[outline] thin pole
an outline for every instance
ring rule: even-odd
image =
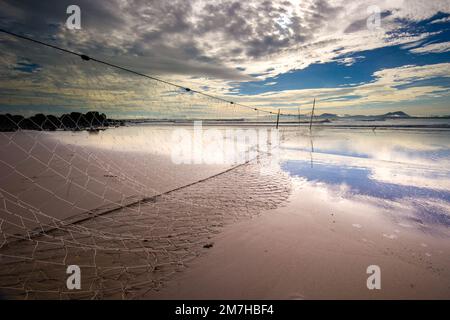
[[[281,109],[278,109],[277,120],[276,125],[276,129],[278,129],[279,125],[280,110]]]
[[[298,122],[300,127],[301,121],[300,116],[301,118],[300,111],[300,106],[298,106]]]
[[[314,97],[312,111],[310,121],[310,132],[312,128],[312,122],[314,114],[315,103],[315,99]]]

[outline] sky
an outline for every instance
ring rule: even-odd
[[[0,28],[25,35],[114,63],[194,89],[265,110],[280,110],[287,113],[310,109],[315,97],[318,112],[345,114],[379,114],[400,110],[416,116],[450,115],[450,1],[434,0],[423,1],[409,0],[346,1],[334,0],[302,1],[286,0],[260,1],[151,0],[67,1],[2,0],[0,4]],[[148,116],[165,115],[188,111],[192,114],[212,113],[219,117],[225,115],[228,106],[162,85],[113,71],[102,66],[84,65],[72,57],[6,36],[1,35],[0,108],[7,112],[24,113],[42,112],[60,113],[79,108],[106,110],[119,115],[134,114],[142,110]],[[77,4],[81,11],[81,30],[72,30],[67,27],[67,6]]]

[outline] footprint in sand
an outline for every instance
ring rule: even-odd
[[[398,238],[398,236],[394,234],[390,234],[390,235],[384,233],[383,236],[389,239],[393,240],[397,238]]]
[[[305,300],[305,296],[299,293],[294,293],[290,295],[289,298],[291,300]]]

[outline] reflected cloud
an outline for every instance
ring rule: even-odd
[[[379,135],[374,135],[363,131],[341,130],[323,130],[313,137],[315,150],[311,149],[310,138],[305,136],[294,139],[287,139],[283,149],[281,168],[290,175],[316,189],[324,188],[338,197],[350,200],[372,202],[378,207],[387,209],[394,215],[400,215],[416,222],[450,226],[450,174],[448,157],[450,150],[449,138],[447,132],[401,132],[397,130],[386,131]],[[313,166],[310,159],[314,159]]]

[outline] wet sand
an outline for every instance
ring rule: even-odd
[[[446,132],[404,131],[399,130],[374,133],[369,130],[317,130],[312,137],[304,132],[286,134],[279,159],[280,166],[291,175],[293,190],[285,206],[265,213],[258,218],[229,226],[214,239],[215,244],[205,256],[195,261],[187,271],[169,282],[160,292],[154,293],[149,297],[160,299],[381,299],[450,299],[450,197],[448,156],[450,140]],[[369,276],[366,271],[371,264],[381,268],[381,290],[368,290],[366,283]]]
[[[207,254],[192,262],[188,270],[177,276],[158,292],[153,292],[148,298],[165,299],[450,299],[450,262],[448,237],[440,238],[406,227],[402,227],[383,217],[369,205],[362,203],[358,206],[353,205],[349,211],[342,202],[340,211],[333,203],[334,199],[329,202],[319,202],[310,195],[309,190],[298,187],[287,206],[267,213],[257,218],[230,226],[212,239],[214,245]],[[367,277],[366,270],[369,265],[378,265],[381,269],[381,290],[369,290],[366,285]]]
[[[9,298],[26,299],[75,299],[110,298],[129,299],[144,298],[149,291],[155,290],[176,273],[185,270],[188,262],[205,252],[210,244],[210,238],[226,225],[255,215],[283,204],[289,195],[290,186],[289,179],[280,170],[267,172],[261,176],[259,161],[232,166],[184,165],[174,165],[166,155],[138,154],[129,149],[121,154],[111,150],[94,149],[77,141],[74,155],[80,156],[81,151],[90,150],[85,160],[90,164],[97,161],[97,156],[106,154],[104,161],[117,165],[115,175],[125,177],[117,183],[120,187],[131,181],[145,187],[131,205],[123,200],[125,194],[137,191],[123,189],[117,194],[123,198],[106,200],[101,195],[106,193],[86,184],[83,191],[74,193],[80,209],[99,206],[106,210],[90,210],[86,212],[67,214],[68,206],[60,205],[52,199],[47,200],[56,207],[52,213],[44,207],[45,201],[38,197],[27,198],[20,192],[13,198],[10,191],[3,193],[1,258],[0,289],[3,295]],[[66,267],[72,264],[80,266],[82,273],[82,291],[69,291],[66,286]],[[58,184],[54,191],[43,187],[43,176],[36,176],[33,180],[24,181],[34,188],[46,191],[48,196],[57,196]],[[91,180],[93,175],[100,179],[103,173],[112,174],[114,167],[108,166],[104,172],[97,166],[92,174],[86,171],[78,170]],[[92,192],[98,196],[97,202],[86,203],[86,194]],[[2,184],[2,191],[25,182],[18,180],[11,184]],[[143,169],[137,177],[124,168]],[[73,161],[62,162],[68,166],[76,166]],[[65,148],[69,145],[59,141],[57,145]],[[20,138],[16,138],[13,146],[19,145]],[[32,163],[28,163],[26,168],[33,170]],[[59,157],[63,152],[51,151]],[[171,179],[158,179],[161,175]],[[153,171],[147,169],[151,164]],[[112,183],[105,183],[106,188]],[[117,164],[121,160],[122,166]]]
[[[148,293],[159,288],[176,273],[185,270],[189,262],[208,250],[214,234],[218,233],[226,225],[257,215],[263,211],[282,205],[289,194],[289,184],[285,176],[275,172],[262,177],[254,164],[246,164],[202,182],[164,195],[149,201],[143,201],[131,206],[75,224],[61,225],[49,232],[27,239],[5,242],[1,248],[2,260],[2,268],[0,272],[0,284],[5,295],[15,298],[43,298],[60,299],[75,298],[123,298],[127,299],[146,298]],[[70,291],[65,287],[66,265],[77,264],[82,270],[82,291]]]
[[[0,290],[5,297],[20,299],[166,299],[298,299],[423,298],[450,299],[449,169],[447,156],[450,145],[447,134],[411,132],[316,131],[313,137],[299,130],[285,130],[275,164],[271,153],[241,165],[175,165],[169,160],[167,143],[170,135],[160,129],[148,128],[136,135],[137,128],[123,132],[119,141],[113,134],[94,137],[79,135],[49,139],[48,134],[36,133],[2,140],[2,155],[1,206]],[[82,291],[71,291],[66,288],[66,267],[72,263],[82,268]],[[382,290],[368,290],[366,270],[369,265],[380,265]],[[148,143],[149,131],[153,140]]]
[[[156,131],[149,144],[136,139],[142,137],[136,132],[128,130],[121,136],[120,129],[112,130],[103,136],[91,135],[86,132],[58,132],[54,133],[31,131],[24,131],[0,134],[0,147],[2,151],[0,159],[0,192],[5,208],[0,211],[0,218],[4,220],[2,231],[8,234],[24,234],[41,226],[50,227],[64,220],[72,221],[92,210],[104,211],[133,203],[147,197],[155,196],[217,174],[232,167],[231,165],[175,164],[168,157],[168,151],[155,152],[164,149],[157,146],[170,143],[170,133]]]

